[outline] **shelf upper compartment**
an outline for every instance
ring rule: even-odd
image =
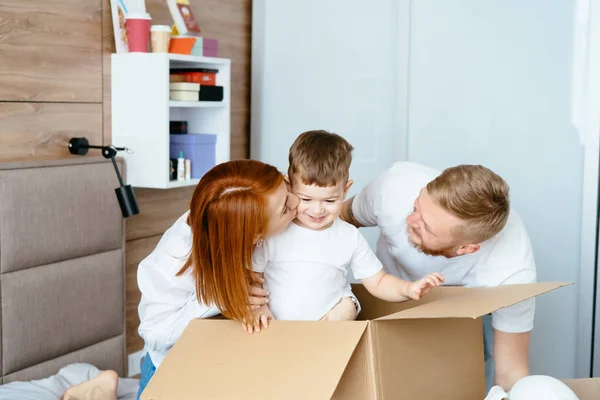
[[[191,63],[196,64],[211,65],[218,66],[223,65],[227,65],[231,63],[230,59],[221,58],[205,57],[193,56],[189,55],[173,54],[169,53],[167,55],[172,64],[181,64],[186,65]]]
[[[151,62],[167,62],[171,68],[197,68],[218,69],[218,70],[231,64],[231,60],[226,58],[205,57],[166,53],[116,53],[111,55],[113,59],[123,59],[136,60],[144,63]]]

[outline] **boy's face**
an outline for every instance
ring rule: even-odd
[[[321,187],[314,185],[307,185],[303,183],[299,179],[292,177],[291,182],[292,193],[299,197],[300,201],[297,210],[296,222],[301,226],[315,230],[321,230],[329,228],[335,219],[339,217],[342,209],[342,205],[348,190],[352,184],[351,179],[345,184],[341,182],[335,186],[325,187]]]

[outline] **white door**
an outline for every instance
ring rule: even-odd
[[[283,171],[287,171],[288,150],[296,136],[305,130],[326,129],[344,136],[355,147],[351,175],[355,182],[350,194],[354,194],[394,161],[405,158],[405,144],[408,42],[408,1],[384,0],[369,2],[362,0],[260,0],[253,2],[252,47],[252,80],[251,157],[273,164]],[[371,244],[375,245],[377,234],[376,228],[362,231]]]

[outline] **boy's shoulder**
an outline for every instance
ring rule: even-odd
[[[342,220],[341,218],[337,218],[329,229],[332,229],[335,234],[342,235],[350,235],[355,236],[361,234],[358,228],[351,224]]]

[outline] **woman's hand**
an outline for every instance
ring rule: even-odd
[[[356,306],[354,302],[350,297],[346,296],[341,299],[321,320],[332,321],[338,321],[355,320],[357,316],[357,310]]]
[[[260,332],[261,326],[266,329],[269,325],[269,321],[273,320],[274,316],[266,305],[262,305],[257,309],[253,311],[254,319],[251,323],[247,323],[245,319],[242,322],[242,328],[247,332],[251,334],[255,332]]]
[[[248,288],[249,296],[249,302],[253,310],[258,310],[261,306],[266,305],[269,301],[268,297],[266,297],[270,294],[261,287],[264,282],[262,275],[263,274],[255,273],[254,272],[255,282],[249,284]]]

